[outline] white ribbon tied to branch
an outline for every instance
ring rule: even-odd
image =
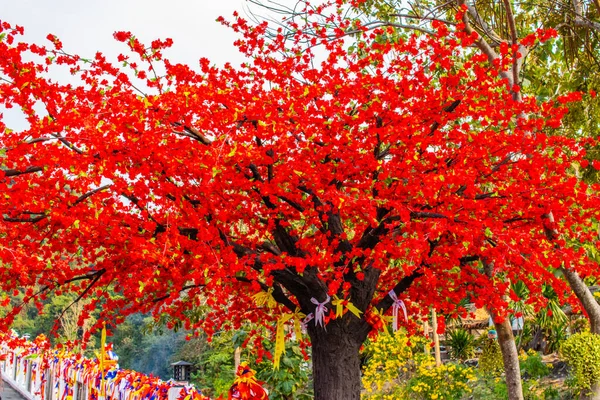
[[[393,301],[394,302],[392,306],[393,318],[393,328],[394,332],[397,331],[398,327],[398,313],[400,308],[402,308],[406,322],[408,322],[406,306],[402,300],[398,298],[394,290],[391,290],[388,295]]]
[[[312,303],[316,305],[315,316],[315,326],[322,325],[320,326],[324,327],[324,320],[325,312],[329,310],[328,309],[325,305],[330,301],[330,297],[328,294],[327,297],[325,301],[321,303],[316,299],[313,296],[310,300]]]

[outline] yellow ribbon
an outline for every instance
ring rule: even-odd
[[[294,319],[294,327],[296,339],[297,341],[301,341],[302,337],[301,322],[306,316],[305,314],[301,312],[299,308],[296,308],[296,309],[293,315]]]
[[[345,300],[341,299],[334,295],[332,303],[336,308],[336,313],[334,317],[339,318],[343,316],[343,309],[345,305],[346,309],[358,318],[359,318],[362,313],[349,299],[346,303],[348,304],[344,304]]]
[[[273,288],[270,288],[267,292],[263,291],[261,291],[253,295],[252,298],[256,304],[257,306],[261,307],[266,305],[269,308],[274,308],[278,305],[277,304],[276,300],[272,297]]]
[[[372,314],[380,318],[383,323],[383,327],[386,334],[390,334],[389,333],[387,326],[388,322],[389,322],[390,318],[383,315],[383,313],[380,313],[379,309],[377,307],[373,307],[371,313],[372,311]]]
[[[358,318],[360,319],[361,318],[360,316],[362,313],[352,302],[348,301],[348,303],[346,306],[346,308]]]
[[[333,304],[336,308],[335,318],[339,318],[343,316],[343,305],[344,300],[339,298],[335,295],[333,297],[332,306]]]
[[[101,396],[105,398],[105,390],[104,381],[105,377],[104,368],[104,363],[106,356],[105,350],[106,338],[106,324],[107,323],[103,322],[103,326],[101,334],[101,346],[99,362],[101,371]]]
[[[274,369],[279,369],[280,362],[281,356],[285,350],[285,333],[284,329],[285,323],[291,319],[295,315],[286,313],[279,318],[277,322],[276,336],[274,357],[273,361],[274,365]]]

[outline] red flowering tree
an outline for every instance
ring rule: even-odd
[[[7,292],[25,288],[27,301],[67,290],[92,299],[90,307],[102,306],[102,319],[120,321],[123,315],[139,311],[167,315],[191,329],[237,328],[249,320],[275,328],[275,320],[292,322],[285,314],[313,315],[306,323],[312,349],[316,399],[358,399],[360,394],[359,348],[370,333],[384,322],[380,316],[404,302],[411,316],[430,304],[445,312],[457,311],[457,303],[466,298],[504,313],[508,280],[522,279],[536,297],[543,282],[552,283],[559,294],[565,293],[564,284],[551,273],[566,260],[584,276],[593,270],[583,251],[564,246],[558,255],[543,230],[562,230],[561,242],[576,234],[583,241],[592,239],[585,226],[599,212],[585,186],[572,172],[584,156],[584,142],[545,135],[545,129],[558,126],[572,96],[557,103],[540,104],[530,97],[518,102],[484,57],[466,55],[477,35],[450,34],[440,25],[435,36],[413,36],[392,41],[379,39],[391,28],[371,30],[343,20],[339,12],[326,17],[340,27],[335,38],[315,24],[289,38],[283,32],[267,41],[265,23],[254,28],[239,18],[231,26],[242,34],[237,46],[249,59],[244,67],[218,69],[202,58],[198,69],[169,62],[162,54],[171,41],[156,41],[147,47],[126,31],[114,35],[131,50],[114,65],[99,53],[91,61],[63,52],[61,41],[50,35],[50,47],[18,42],[22,29],[3,22],[0,46],[0,105],[21,108],[30,127],[16,132],[0,120],[1,256],[0,285]],[[67,66],[78,83],[60,83],[48,78],[48,68]],[[359,52],[350,54],[342,37],[352,30],[365,31]],[[208,305],[212,311],[199,321],[193,309]],[[315,56],[311,50],[319,44],[326,51]],[[502,61],[510,65],[509,51],[505,48]],[[256,294],[275,301],[256,302]],[[555,223],[543,218],[552,210]]]

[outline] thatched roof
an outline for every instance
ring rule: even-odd
[[[481,308],[477,309],[473,303],[466,305],[467,312],[469,313],[466,318],[460,318],[453,323],[450,324],[450,326],[459,326],[465,329],[473,330],[474,329],[484,329],[488,328],[490,315],[485,308]]]

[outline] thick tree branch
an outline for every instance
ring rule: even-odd
[[[172,132],[178,135],[188,137],[201,143],[205,145],[211,145],[212,141],[196,129],[192,127],[184,125],[180,123],[173,123],[172,125],[177,128],[181,128],[184,130],[179,131],[174,129]]]
[[[419,270],[417,270],[401,279],[392,290],[398,295],[399,295],[406,291],[412,284],[415,280],[424,274]],[[392,298],[387,294],[383,299],[379,301],[375,307],[380,310],[380,313],[385,313],[393,304]]]
[[[80,196],[75,200],[71,206],[71,207],[76,205],[84,201],[88,198],[97,193],[105,190],[111,187],[112,186],[111,184],[107,184],[107,185],[102,186],[92,190]]]
[[[31,166],[22,171],[11,169],[2,170],[2,171],[6,177],[10,177],[22,175],[32,173],[43,171],[43,167],[35,166]]]
[[[337,211],[333,204],[329,202],[325,204],[320,199],[310,188],[301,185],[298,189],[310,196],[313,202],[315,209],[318,213],[323,226],[330,235],[327,236],[330,243],[335,239],[338,240],[338,245],[335,251],[345,254],[352,250],[352,246],[347,239],[342,237],[345,232],[338,209]],[[344,260],[340,260],[337,264],[343,264]]]
[[[59,140],[63,145],[79,154],[84,154],[83,150],[80,149],[74,145],[65,138],[64,137],[59,135],[60,134],[51,133],[50,135]]]
[[[93,271],[93,272],[88,274],[72,278],[56,284],[57,287],[70,283],[83,280],[89,280],[94,278],[100,274],[104,274],[106,271],[104,268],[97,271]]]
[[[571,0],[574,8],[575,18],[574,22],[575,26],[583,27],[595,30],[600,32],[600,24],[594,21],[589,20],[583,16],[583,8],[581,0]],[[600,12],[600,4],[599,0],[595,0],[595,4],[598,9],[598,12]]]
[[[463,18],[463,22],[465,26],[465,32],[468,34],[472,34],[474,31],[470,23],[469,14],[473,16],[477,20],[482,20],[474,6],[467,4],[466,0],[458,0],[459,5],[467,7],[468,13],[464,13]],[[489,62],[493,65],[495,60],[496,60],[500,57],[498,55],[489,43],[481,36],[480,36],[476,42],[476,46],[487,56]],[[512,87],[514,84],[513,76],[506,71],[500,71],[500,76],[503,78],[508,79],[509,86]]]
[[[25,218],[19,217],[12,217],[4,216],[3,219],[4,221],[9,222],[19,223],[21,222],[32,223],[36,223],[48,217],[47,216],[46,214],[41,214],[34,217],[29,217]]]
[[[256,281],[260,286],[263,291],[268,292],[270,289],[274,289],[271,294],[276,301],[280,304],[286,307],[289,311],[294,312],[298,308],[296,304],[287,297],[279,284],[275,283],[270,287],[264,283],[259,281]],[[241,282],[252,283],[253,281],[249,279],[241,277],[236,277],[237,280]]]
[[[507,21],[509,28],[511,36],[511,41],[513,46],[518,45],[518,36],[515,22],[512,7],[509,0],[503,0]],[[520,67],[519,63],[519,59],[524,56],[520,54],[513,56],[513,63],[512,67],[513,81],[516,85],[519,81]]]

